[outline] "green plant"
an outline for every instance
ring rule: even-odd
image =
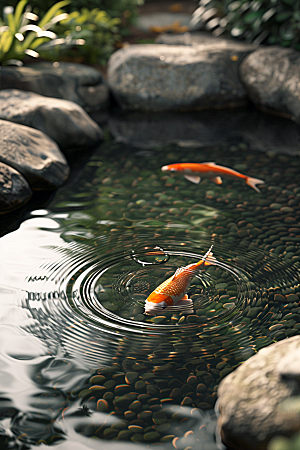
[[[72,10],[79,10],[83,7],[90,9],[98,8],[105,11],[109,16],[113,18],[117,18],[121,19],[120,28],[121,32],[126,31],[130,25],[134,23],[137,17],[138,13],[137,7],[143,4],[144,0],[83,0],[72,0],[71,6]]]
[[[300,49],[300,0],[222,0],[201,0],[198,8],[194,14],[194,22],[202,23],[205,29],[213,30],[215,34],[219,35],[223,33],[255,43],[273,44]]]
[[[85,43],[83,47],[77,46],[68,48],[68,49],[57,47],[52,54],[52,58],[56,58],[60,57],[62,53],[72,57],[79,57],[87,63],[104,65],[113,51],[115,42],[120,39],[118,33],[121,20],[117,18],[111,18],[107,13],[96,8],[90,11],[86,8],[82,8],[81,11],[75,11],[69,14],[67,18],[61,21],[55,28],[56,33],[67,42],[76,42],[83,39]]]
[[[61,8],[68,4],[68,0],[61,1],[53,5],[41,19],[35,14],[31,13],[29,8],[24,9],[28,0],[20,0],[15,9],[10,6],[4,7],[3,19],[0,23],[0,64],[7,63],[14,60],[21,60],[27,55],[35,57],[39,56],[38,50],[45,47],[50,41],[57,41],[57,36],[50,29],[59,21],[67,17],[67,15],[62,13]],[[61,40],[59,44],[64,44]]]
[[[111,18],[120,18],[124,26],[130,25],[134,21],[137,16],[137,7],[143,4],[145,0],[72,0],[66,7],[66,12],[80,11],[84,7],[90,10],[97,8],[97,9],[105,11]],[[55,2],[55,0],[30,0],[29,2],[33,11],[40,14],[44,14]],[[18,0],[0,0],[0,8],[1,10],[8,4],[14,7],[16,6]]]

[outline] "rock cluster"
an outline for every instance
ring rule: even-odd
[[[100,109],[107,105],[108,91],[99,72],[94,69],[77,64],[57,63],[42,63],[24,67],[0,67],[0,213],[5,213],[17,208],[30,199],[33,190],[55,189],[65,181],[69,173],[69,167],[66,159],[62,152],[66,150],[70,152],[77,148],[95,146],[102,140],[103,134],[101,129],[90,117],[85,110],[90,110],[97,106]]]
[[[235,106],[247,103],[250,100],[264,109],[290,118],[300,123],[300,101],[298,93],[300,80],[298,68],[300,58],[297,51],[276,46],[262,47],[226,39],[213,37],[203,32],[177,34],[175,35],[166,34],[159,37],[156,44],[134,45],[120,50],[113,54],[109,62],[108,73],[108,84],[119,104],[124,110],[158,111],[206,109]]]
[[[111,93],[123,111],[141,111],[149,113],[223,109],[247,104],[250,100],[263,109],[289,118],[300,124],[300,101],[298,93],[300,78],[298,69],[300,58],[295,50],[276,47],[257,47],[253,45],[215,37],[203,32],[175,34],[160,35],[156,44],[134,45],[121,49],[113,54],[109,62],[106,83],[99,71],[93,68],[73,63],[43,62],[20,67],[0,67],[0,119],[29,127],[30,133],[34,128],[45,134],[43,138],[48,142],[49,138],[53,139],[52,148],[56,146],[55,155],[62,150],[96,145],[102,138],[102,131],[86,112],[100,111],[108,108]],[[112,119],[109,124],[114,136],[119,140],[147,147],[157,143],[173,142],[186,143],[181,132],[182,116],[174,117],[174,126],[163,126],[163,122],[147,118],[130,123],[129,117],[124,120]],[[262,138],[265,134],[264,128],[243,124],[243,114],[232,115],[227,125],[218,119],[216,110],[214,123],[203,117],[191,129],[191,137],[188,143],[207,144],[216,128],[216,141],[241,129],[247,142],[265,151],[278,142],[277,136],[271,136],[271,141]],[[4,198],[1,212],[6,212],[25,202],[31,196],[31,189],[36,189],[18,168],[20,164],[10,162],[10,167],[20,172],[25,179],[16,184],[16,175],[14,171],[14,191],[8,196],[8,182],[3,182],[0,194]],[[285,143],[286,133],[281,138],[280,148],[291,147],[298,153],[299,131],[291,128],[292,143]],[[66,160],[60,162],[65,168],[53,185],[57,186],[64,182],[68,168]],[[10,168],[0,172],[5,179],[12,173]],[[0,150],[0,162],[6,160]],[[38,187],[45,188],[47,181]],[[29,184],[24,191],[25,181]],[[0,148],[7,148],[7,143]],[[22,127],[20,134],[25,133]],[[20,149],[19,161],[22,154]]]
[[[259,450],[266,449],[269,442],[274,435],[290,435],[300,430],[299,416],[297,410],[292,408],[286,408],[284,402],[293,396],[300,394],[299,378],[300,374],[300,360],[299,356],[300,342],[300,336],[295,336],[279,342],[261,350],[237,369],[226,377],[220,384],[218,391],[218,407],[220,414],[218,422],[218,426],[224,443],[232,449]]]

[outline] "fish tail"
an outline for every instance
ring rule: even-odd
[[[211,247],[209,249],[202,258],[197,264],[197,267],[199,264],[199,266],[203,264],[204,265],[209,265],[215,261],[216,261],[216,259],[213,255],[212,251],[211,250],[213,246],[212,244]]]
[[[255,185],[259,184],[263,184],[266,183],[262,180],[256,178],[248,177],[246,179],[246,183],[251,187],[258,192],[260,192],[259,188]]]

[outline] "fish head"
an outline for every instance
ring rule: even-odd
[[[158,309],[160,310],[169,306],[173,306],[173,300],[171,296],[163,294],[157,293],[155,291],[151,293],[151,294],[147,299],[145,303],[145,312],[146,314],[150,314],[156,310]]]
[[[181,165],[180,163],[176,163],[174,164],[166,165],[161,168],[162,171],[165,172],[175,172],[183,170],[181,169]]]

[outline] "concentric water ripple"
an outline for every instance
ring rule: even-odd
[[[197,243],[170,241],[162,243],[143,235],[118,243],[118,238],[110,242],[104,238],[95,240],[85,239],[58,247],[49,248],[53,260],[42,265],[43,274],[36,282],[40,287],[40,291],[27,290],[26,306],[39,325],[37,332],[47,339],[58,339],[70,354],[91,364],[105,364],[112,360],[133,353],[146,358],[159,347],[167,358],[174,360],[183,356],[174,347],[173,340],[177,338],[186,345],[187,357],[195,354],[204,336],[214,336],[219,333],[239,333],[246,324],[251,329],[252,348],[256,348],[255,336],[267,335],[271,341],[281,336],[284,327],[278,326],[272,329],[272,321],[280,322],[288,312],[288,305],[297,302],[299,271],[297,264],[288,264],[279,258],[258,250],[251,250],[245,253],[243,248],[233,248],[214,239],[213,250],[216,260],[215,265],[200,273],[194,278],[189,290],[189,296],[193,302],[193,314],[181,312],[162,313],[157,317],[144,315],[144,303],[148,295],[165,279],[171,276],[177,268],[198,261],[212,244],[211,240],[203,239]],[[33,278],[27,277],[28,285]]]

